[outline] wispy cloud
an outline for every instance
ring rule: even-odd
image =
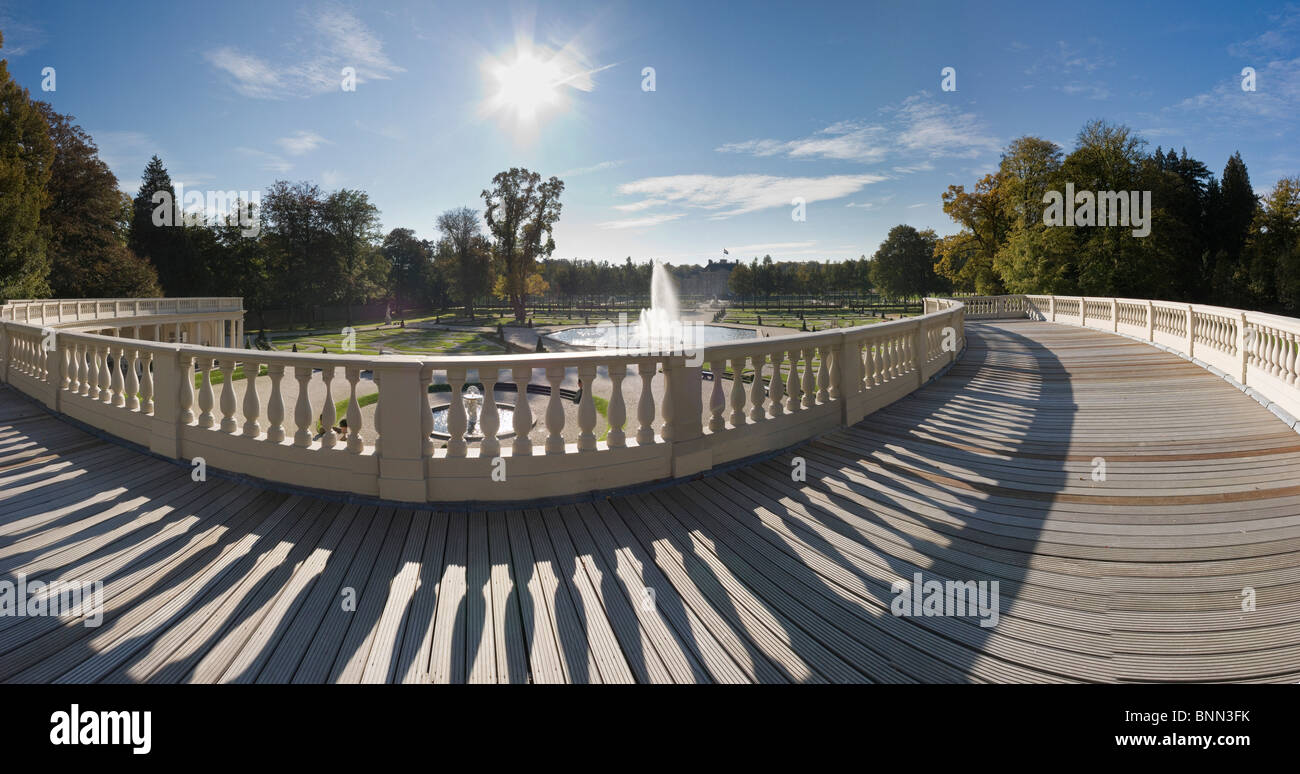
[[[766,175],[719,176],[695,174],[645,178],[620,185],[617,190],[619,194],[645,196],[641,202],[625,205],[625,209],[645,209],[656,206],[671,205],[710,212],[710,219],[720,219],[776,207],[791,207],[794,199],[801,199],[807,204],[840,198],[861,190],[868,185],[885,180],[884,176],[868,174],[815,177],[781,177]]]
[[[306,32],[288,45],[289,52],[298,52],[286,61],[272,62],[258,55],[227,46],[204,52],[207,61],[226,76],[230,86],[241,95],[256,99],[279,99],[309,96],[341,89],[343,67],[354,67],[357,82],[388,79],[405,69],[394,64],[384,52],[381,40],[352,14],[340,8],[328,8],[307,19]]]
[[[725,144],[715,149],[720,152],[731,153],[745,153],[760,157],[767,157],[781,155],[790,158],[813,159],[817,158],[867,162],[876,162],[884,158],[888,152],[887,130],[883,127],[848,121],[841,121],[825,128],[808,137],[787,141],[761,139]]]
[[[1102,78],[1101,71],[1114,66],[1116,59],[1106,51],[1101,41],[1095,38],[1089,38],[1079,46],[1060,40],[1025,70],[1026,76],[1042,76],[1056,89],[1070,96],[1081,96],[1096,100],[1105,100],[1112,94],[1108,86]]]
[[[40,27],[27,23],[11,15],[6,8],[0,7],[0,31],[3,31],[3,48],[0,52],[0,57],[8,58],[15,57],[21,57],[42,46],[46,39],[44,32]]]
[[[646,228],[682,218],[684,213],[669,213],[639,218],[635,218],[602,222],[597,225],[601,228],[608,229]]]
[[[290,155],[303,155],[328,142],[317,133],[305,130],[299,130],[292,135],[278,139],[276,143]]]
[[[603,161],[593,165],[567,170],[560,173],[559,178],[565,178],[579,176],[593,173],[616,168],[622,166],[624,162],[620,160],[612,160],[610,161]]]
[[[284,173],[292,169],[292,164],[281,156],[268,152],[246,147],[237,147],[236,151],[260,162],[261,169],[277,173]]]
[[[877,123],[849,120],[834,123],[806,137],[791,140],[757,139],[723,144],[714,150],[727,153],[743,153],[759,157],[781,156],[792,159],[822,159],[874,163],[893,157],[906,159],[893,168],[898,174],[934,169],[928,160],[945,156],[972,157],[997,151],[1000,146],[998,139],[990,134],[984,122],[975,115],[947,104],[934,101],[926,91],[905,99],[901,104],[883,109],[884,122]]]

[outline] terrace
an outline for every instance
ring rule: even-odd
[[[294,354],[202,346],[238,329],[243,313],[216,299],[27,302],[0,311],[0,578],[105,582],[103,626],[53,618],[0,618],[0,681],[818,682],[1299,680],[1300,446],[1296,356],[1300,321],[1229,309],[1143,300],[1013,296],[927,301],[921,318],[705,347],[699,367],[678,356],[581,353],[448,357]],[[892,615],[896,587],[917,575],[939,581],[997,581],[998,626],[970,617]],[[468,438],[463,386],[472,380],[494,401],[494,382],[552,387],[539,406],[542,442],[532,440],[532,402],[517,403],[511,440],[484,415],[482,440]],[[446,382],[450,438],[432,438],[431,386]],[[333,425],[336,384],[343,383],[350,433],[341,441],[313,424]],[[373,427],[364,419],[357,393],[366,371],[378,389]],[[560,390],[580,378],[585,386],[575,412],[564,411]],[[597,438],[595,399],[607,395],[605,438]],[[192,479],[194,458],[204,457],[208,480]],[[239,368],[262,379],[217,378]],[[492,479],[493,460],[504,460],[505,480]],[[705,378],[723,371],[762,378]],[[286,375],[298,389],[285,400]]]

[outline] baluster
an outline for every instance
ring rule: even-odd
[[[578,374],[582,388],[582,393],[579,404],[578,413],[579,434],[577,443],[579,452],[596,450],[596,438],[594,434],[594,429],[596,422],[596,413],[593,396],[593,389],[596,371],[595,364],[582,363],[578,368]]]
[[[244,360],[246,388],[243,400],[242,409],[245,421],[243,427],[243,433],[245,437],[257,438],[261,433],[261,428],[258,420],[260,416],[260,397],[257,387],[257,378],[260,372],[260,363]],[[332,409],[333,401],[327,397],[327,403]]]
[[[726,421],[724,415],[726,405],[723,374],[726,368],[726,359],[721,359],[710,362],[713,378],[709,401],[710,417],[708,426],[711,431],[716,432],[725,429]]]
[[[652,389],[652,382],[656,368],[656,361],[650,360],[641,360],[637,365],[641,383],[641,391],[638,401],[638,421],[639,425],[636,438],[638,445],[653,443],[655,439],[653,424],[655,417],[655,407]],[[714,379],[721,378],[717,373]]]
[[[803,381],[801,386],[802,396],[802,407],[808,408],[816,404],[816,388],[813,363],[816,353],[816,347],[809,347],[801,350],[801,357],[804,361]]]
[[[294,439],[294,446],[302,448],[310,447],[313,438],[311,416],[311,407],[309,397],[309,387],[313,369],[309,364],[294,365],[294,378],[298,385],[298,394],[295,402],[294,417],[296,428]],[[353,387],[355,392],[355,382],[350,368],[348,379],[353,382]],[[357,428],[352,427],[351,419],[349,419],[349,426],[350,434],[356,432]]]
[[[731,357],[731,367],[733,379],[730,395],[730,402],[731,406],[730,419],[732,427],[739,427],[745,425],[745,395],[742,374],[745,363],[745,357]]]
[[[140,360],[141,371],[140,400],[142,413],[152,415],[154,411],[154,393],[153,368],[154,357],[152,352],[148,350],[142,350]]]
[[[784,395],[784,379],[782,371],[785,355],[783,349],[772,353],[772,375],[768,385],[768,415],[773,418],[783,415],[784,411],[783,399]]]
[[[763,371],[767,358],[762,354],[751,355],[751,362],[754,373],[750,388],[749,401],[750,408],[748,413],[750,421],[757,422],[762,421],[765,416],[764,402],[766,398],[764,391]]]
[[[548,432],[544,447],[546,454],[561,454],[565,452],[565,443],[563,437],[563,430],[565,419],[564,409],[561,401],[560,388],[565,372],[564,366],[549,365],[546,369],[546,375],[550,388],[550,395],[545,416],[545,422]]]
[[[80,369],[80,360],[78,356],[81,348],[81,343],[73,341],[70,345],[70,354],[71,360],[68,370],[69,377],[68,390],[74,394],[79,394],[81,374]]]
[[[349,400],[347,410],[348,430],[346,448],[349,453],[358,454],[363,453],[365,446],[361,434],[363,423],[361,409],[357,395],[357,387],[360,377],[360,367],[345,367],[345,375],[349,385]],[[379,408],[379,403],[376,403],[376,418]],[[382,392],[380,398],[382,403]]]
[[[790,349],[789,354],[791,365],[786,387],[787,398],[786,403],[786,413],[795,413],[801,407],[801,384],[799,366],[800,350]]]
[[[532,377],[532,366],[517,366],[512,369],[512,376],[516,389],[516,402],[513,418],[514,438],[512,442],[512,456],[530,456],[532,452],[532,443],[529,436],[533,421],[527,393],[527,387]]]
[[[479,377],[483,385],[484,399],[480,412],[479,425],[482,438],[480,445],[480,457],[496,458],[500,453],[500,444],[498,436],[500,422],[498,409],[495,396],[496,385],[499,378],[499,369],[494,367],[486,370],[486,376],[483,369],[479,369]]]
[[[1297,345],[1300,344],[1300,336],[1295,333],[1288,333],[1287,340],[1285,376],[1288,384],[1295,385],[1297,381]]]
[[[200,384],[198,396],[198,405],[200,409],[199,426],[205,428],[210,428],[215,424],[212,409],[215,402],[211,382],[210,372],[214,364],[213,358],[202,356],[197,360],[200,373]]]
[[[110,388],[112,395],[112,404],[117,407],[124,407],[126,403],[125,392],[124,371],[126,356],[126,348],[122,344],[115,347],[117,355],[114,361]]]
[[[181,424],[190,425],[196,420],[192,409],[194,405],[195,397],[193,382],[194,378],[194,362],[192,356],[181,354],[178,361],[180,374],[180,396]]]
[[[139,396],[140,384],[137,370],[140,364],[140,351],[138,347],[132,347],[130,360],[126,364],[128,369],[126,383],[126,398],[125,405],[128,410],[137,411],[140,407],[140,400]]]
[[[432,411],[429,401],[429,389],[432,383],[432,367],[426,366],[421,368],[420,375],[420,394],[418,410],[421,411],[422,439],[421,446],[422,456],[426,458],[433,455],[435,446],[432,435],[433,429]],[[485,453],[487,449],[486,439],[482,447]]]
[[[817,373],[817,388],[816,398],[818,403],[827,403],[829,399],[829,367],[830,350],[828,346],[823,344],[819,347],[820,355]]]
[[[1275,378],[1281,374],[1281,338],[1277,331],[1270,331],[1271,344],[1269,358],[1270,368],[1270,372]]]
[[[607,448],[622,448],[626,446],[626,436],[623,428],[626,422],[626,408],[622,385],[626,375],[627,366],[625,362],[611,363],[607,368],[608,374],[612,384],[612,393],[607,409],[607,419],[609,427],[606,437]]]
[[[223,381],[220,399],[220,408],[222,415],[220,426],[221,431],[233,435],[239,428],[234,416],[236,405],[233,386],[235,366],[235,360],[228,358],[219,361],[219,366],[223,374]]]
[[[876,366],[876,358],[873,352],[875,344],[869,340],[863,344],[863,364],[864,372],[863,383],[865,388],[869,389],[877,385],[875,370]]]
[[[112,345],[97,347],[101,362],[98,401],[111,405],[112,399]]]
[[[336,376],[337,366],[323,365],[321,369],[321,373],[325,394],[325,399],[321,415],[321,446],[325,449],[331,449],[337,445],[338,435],[333,429],[338,423],[337,410],[332,395],[332,379]]]
[[[268,363],[268,373],[271,383],[271,392],[268,399],[267,410],[269,426],[267,430],[267,441],[278,444],[284,441],[285,433],[283,426],[284,406],[281,385],[285,366],[280,363]]]
[[[451,400],[448,410],[448,429],[450,437],[447,443],[447,457],[462,457],[466,456],[467,445],[464,438],[467,428],[467,417],[464,405],[462,390],[466,379],[466,369],[462,367],[447,369],[447,377],[451,392]]]
[[[67,391],[70,389],[71,379],[71,363],[72,351],[75,345],[63,343],[60,339],[56,349],[56,355],[59,361],[62,365],[61,371],[62,375],[60,385],[60,390]]]

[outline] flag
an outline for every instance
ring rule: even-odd
[[[724,247],[722,251],[724,255],[729,255],[729,253],[727,249],[725,248]]]

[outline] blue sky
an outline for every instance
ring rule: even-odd
[[[940,209],[940,193],[953,183],[969,185],[996,166],[1002,146],[1017,136],[1034,133],[1069,148],[1082,123],[1096,117],[1127,124],[1156,145],[1185,147],[1218,174],[1232,151],[1241,150],[1258,192],[1300,171],[1295,129],[1300,111],[1300,6],[1271,3],[990,3],[952,2],[766,4],[695,2],[616,3],[250,2],[143,4],[0,1],[0,27],[12,76],[91,132],[125,189],[133,192],[149,155],[156,153],[188,190],[261,190],[278,178],[366,190],[382,211],[385,230],[402,225],[430,238],[437,213],[457,205],[481,206],[479,194],[496,172],[518,164],[567,181],[555,256],[704,263],[729,247],[732,257],[841,259],[874,252],[890,227],[903,222],[949,234],[957,229]],[[541,76],[549,102],[532,107],[519,103],[522,86]],[[1240,71],[1249,65],[1258,71],[1256,92],[1242,92]],[[956,68],[956,92],[940,90],[943,67]],[[40,92],[44,67],[56,68],[56,91]],[[357,71],[356,91],[341,88],[343,66]],[[793,197],[806,200],[806,220],[791,219]],[[644,67],[655,69],[655,91],[642,90]]]

